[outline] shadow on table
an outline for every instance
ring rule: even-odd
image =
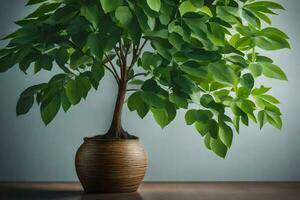
[[[47,189],[25,188],[9,187],[7,188],[1,188],[0,193],[0,200],[143,200],[143,199],[139,193],[129,193],[109,194],[89,194],[85,193],[81,190],[55,190]]]
[[[138,193],[120,193],[118,194],[84,194],[81,198],[80,200],[143,200],[142,196]]]

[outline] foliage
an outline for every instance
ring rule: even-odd
[[[113,75],[119,86],[129,83],[133,88],[128,90],[137,90],[127,99],[129,110],[136,111],[142,119],[150,111],[161,128],[167,126],[175,117],[178,109],[187,109],[185,119],[188,126],[194,124],[197,131],[203,136],[206,147],[221,157],[225,157],[233,138],[233,127],[239,132],[240,122],[248,126],[250,119],[262,128],[266,122],[281,130],[282,125],[281,112],[277,106],[279,100],[267,93],[271,88],[255,85],[255,79],[261,76],[282,80],[287,80],[286,74],[270,59],[257,52],[258,49],[267,50],[277,50],[290,47],[287,35],[271,25],[270,15],[276,15],[275,11],[284,9],[281,5],[272,1],[250,0],[107,0],[29,0],[28,5],[36,5],[37,9],[22,20],[15,22],[20,28],[3,39],[10,41],[5,49],[0,50],[0,72],[4,72],[16,65],[25,73],[32,69],[34,73],[59,67],[62,71],[47,82],[30,87],[21,94],[17,106],[17,115],[28,113],[35,100],[40,107],[41,115],[45,125],[51,122],[61,107],[66,111],[86,98],[91,88],[97,89],[106,70]],[[148,41],[154,51],[141,51]]]

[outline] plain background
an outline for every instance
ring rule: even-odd
[[[264,53],[273,58],[285,71],[289,78],[289,82],[271,81],[264,82],[266,86],[273,86],[271,93],[281,100],[281,107],[283,114],[284,126],[281,132],[269,126],[264,127],[262,131],[252,123],[249,128],[242,126],[240,135],[235,134],[233,145],[225,160],[216,156],[204,147],[202,138],[193,127],[185,125],[183,111],[178,112],[177,118],[169,126],[162,130],[155,122],[150,113],[143,121],[136,114],[129,112],[126,105],[123,114],[123,125],[131,133],[140,137],[148,153],[149,165],[145,181],[300,181],[300,127],[299,118],[300,108],[299,103],[300,65],[300,29],[299,16],[300,0],[279,0],[287,9],[278,16],[273,18],[273,25],[284,30],[291,37],[292,50],[287,50]],[[40,82],[47,82],[54,73],[41,72],[36,77],[31,74],[26,76],[15,67],[4,74],[0,74],[0,181],[77,181],[74,165],[74,156],[77,149],[83,141],[83,137],[106,132],[110,122],[116,93],[116,87],[111,76],[107,76],[100,82],[100,90],[90,92],[86,101],[82,101],[79,106],[74,107],[66,114],[61,111],[53,122],[46,128],[41,121],[38,107],[36,105],[26,116],[15,117],[15,107],[19,94],[27,87]],[[0,0],[0,38],[17,29],[13,22],[25,16],[30,10],[24,7],[25,0]],[[1,42],[0,47],[4,47],[5,43]]]

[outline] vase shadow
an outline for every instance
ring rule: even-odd
[[[135,192],[133,193],[116,193],[98,194],[84,194],[82,195],[80,200],[143,200],[142,196],[139,193]]]
[[[35,199],[48,200],[60,200],[64,199],[65,200],[79,200],[84,194],[84,192],[80,190],[52,190],[46,189],[26,188],[11,187],[7,188],[2,188],[0,191],[0,199],[6,200],[31,200]]]

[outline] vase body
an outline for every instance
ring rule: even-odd
[[[84,138],[84,142],[77,151],[75,161],[76,171],[79,179],[85,191],[89,193],[113,193],[136,192],[144,177],[147,166],[147,156],[143,146],[138,139],[104,139]]]

